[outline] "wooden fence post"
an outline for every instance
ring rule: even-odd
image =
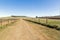
[[[2,25],[2,18],[1,20],[1,27]]]
[[[9,18],[8,20],[8,25],[9,23]]]
[[[48,18],[46,16],[46,24],[48,24]]]
[[[40,22],[40,17],[39,19],[39,24]]]

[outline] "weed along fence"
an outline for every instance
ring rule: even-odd
[[[15,22],[19,20],[17,19],[0,19],[0,29],[4,28],[11,24],[15,23]]]
[[[58,20],[59,19],[55,19],[43,18],[29,18],[27,19],[23,19],[31,22],[32,22],[43,25],[44,26],[55,29],[60,30],[60,19]]]

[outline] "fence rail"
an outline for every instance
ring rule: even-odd
[[[19,20],[20,19],[0,19],[0,28],[3,28],[3,26],[9,26],[7,25],[12,24]]]
[[[54,19],[42,18],[27,18],[26,20],[36,23],[44,25],[51,28],[56,28],[54,29],[60,30],[60,20]]]

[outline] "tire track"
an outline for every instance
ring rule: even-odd
[[[27,21],[25,21],[22,19],[19,20],[19,22],[16,23],[15,25],[12,26],[10,26],[8,28],[4,29],[5,30],[0,33],[0,40],[50,40],[48,36],[43,33],[42,31],[41,32],[38,26],[36,27],[36,26],[32,26],[33,24],[29,23]],[[30,24],[31,24],[31,25]],[[34,25],[35,25],[35,24]]]
[[[48,37],[47,37],[42,33],[38,30],[36,30],[32,27],[34,26],[30,26],[29,23],[28,24],[25,20],[24,22],[27,27],[27,28],[29,31],[35,38],[34,40],[48,40]]]

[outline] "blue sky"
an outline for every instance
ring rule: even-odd
[[[59,15],[60,13],[59,14],[60,8],[60,0],[0,0],[0,17],[3,16],[17,15],[23,16],[21,15],[28,16],[33,16],[31,17],[36,16],[50,16]]]

